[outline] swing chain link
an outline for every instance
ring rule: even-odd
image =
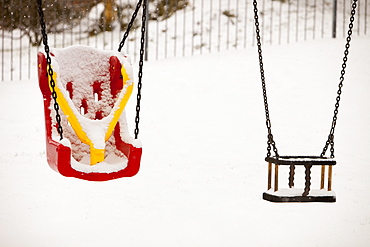
[[[140,0],[137,4],[137,5],[132,16],[130,21],[125,32],[122,40],[119,45],[118,51],[121,52],[121,50],[123,47],[131,29],[137,16],[139,10],[141,6],[143,0]],[[146,0],[144,0],[144,4],[146,5]]]
[[[46,31],[46,26],[44,18],[44,14],[42,4],[42,0],[37,0],[38,7],[38,11],[40,23],[42,35],[42,40],[44,45],[44,49],[46,54],[47,62],[48,66],[47,75],[50,79],[50,86],[52,90],[51,95],[54,101],[54,105],[53,105],[56,115],[57,126],[57,130],[60,136],[60,140],[64,139],[63,138],[63,129],[61,123],[61,117],[59,113],[59,105],[57,102],[57,94],[55,90],[55,86],[56,86],[55,82],[53,78],[54,73],[51,64],[50,49],[48,43],[48,37]]]
[[[142,79],[143,73],[143,66],[144,62],[145,46],[146,29],[147,11],[147,7],[148,0],[144,0],[143,4],[142,25],[141,30],[140,51],[139,69],[138,76],[138,83],[137,90],[138,88],[137,97],[136,111],[135,124],[135,131],[134,129],[135,139],[138,139],[139,129],[140,114],[141,104],[140,106],[141,100]],[[141,0],[138,4],[138,5],[141,4]]]
[[[138,74],[138,83],[137,90],[138,88],[137,97],[136,109],[135,124],[135,131],[134,129],[135,139],[138,139],[139,129],[140,114],[141,104],[140,106],[141,100],[142,79],[143,73],[143,69],[145,49],[145,44],[146,28],[148,0],[140,0],[137,4],[133,14],[129,23],[122,39],[122,40],[119,45],[118,52],[122,52],[121,51],[125,43],[131,29],[136,18],[141,5],[143,5],[142,22],[141,32],[140,47],[139,71]]]
[[[344,78],[345,72],[347,65],[349,51],[352,32],[356,11],[357,3],[358,0],[353,0],[351,13],[349,27],[347,34],[346,42],[343,60],[341,72],[340,81],[338,87],[337,95],[336,100],[333,119],[332,118],[332,123],[329,135],[325,145],[321,154],[321,157],[324,157],[327,150],[330,144],[330,151],[331,153],[330,158],[334,158],[335,157],[334,152],[334,134],[336,125],[339,106],[340,101],[341,97]]]
[[[279,156],[275,141],[274,140],[272,132],[270,117],[268,103],[267,97],[267,93],[265,79],[264,68],[262,52],[262,48],[261,41],[259,24],[258,15],[257,0],[253,0],[254,10],[254,17],[255,21],[256,35],[258,51],[259,61],[261,80],[262,84],[263,94],[265,112],[266,120],[266,124],[268,132],[267,139],[267,157],[271,157],[271,148],[274,152],[276,157],[278,158]]]

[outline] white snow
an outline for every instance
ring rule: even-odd
[[[325,161],[335,161],[335,159],[326,157],[320,158],[320,156],[316,156],[316,158],[314,157],[290,157],[286,158],[284,157],[280,157],[279,160],[284,161],[299,162],[316,161],[324,160]],[[330,149],[327,153],[328,154],[330,153]]]
[[[73,158],[71,160],[71,165],[73,169],[86,173],[108,173],[117,172],[122,170],[126,168],[128,160],[126,156],[118,156],[113,153],[107,156],[104,161],[94,165],[90,165],[90,155],[85,155],[79,162],[77,161]]]
[[[272,189],[268,190],[267,193],[273,195],[288,197],[302,196],[302,194],[304,191],[304,189],[302,187],[301,189],[295,188],[286,188],[282,189],[277,190],[279,191],[275,191]],[[335,196],[335,192],[333,191],[328,191],[325,189],[310,189],[309,194],[307,195],[312,196],[318,197],[321,196]]]
[[[144,63],[143,95],[139,138],[143,141],[143,153],[140,172],[134,177],[98,183],[62,177],[48,167],[45,155],[45,138],[42,96],[38,87],[36,74],[31,81],[1,82],[0,113],[1,158],[0,163],[0,246],[70,246],[151,246],[171,247],[192,246],[293,246],[336,246],[367,247],[370,242],[370,169],[368,156],[370,145],[370,69],[370,36],[353,37],[344,85],[335,140],[337,165],[333,169],[333,189],[337,198],[337,203],[276,204],[262,200],[262,194],[267,188],[266,137],[263,102],[257,56],[255,47],[186,58],[177,58]],[[325,39],[296,44],[264,46],[266,78],[273,131],[281,155],[319,155],[329,133],[344,47],[343,39]],[[126,108],[130,133],[133,133],[135,101],[130,101]],[[313,178],[312,188],[320,183]],[[317,179],[319,173],[312,172],[312,177]],[[36,73],[36,57],[32,62]],[[285,180],[280,178],[281,188]],[[279,175],[284,175],[282,168]]]
[[[71,148],[72,146],[70,140],[66,138],[61,139],[63,140],[59,140],[60,143],[65,146]]]

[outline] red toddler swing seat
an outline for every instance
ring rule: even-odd
[[[46,143],[47,159],[50,167],[64,176],[77,178],[92,181],[103,181],[134,176],[139,170],[142,150],[140,141],[129,136],[124,110],[125,103],[117,106],[118,101],[127,101],[131,92],[126,85],[131,84],[132,68],[129,59],[120,53],[111,51],[103,51],[84,46],[73,46],[63,49],[52,49],[50,53],[53,69],[56,73],[56,87],[59,91],[57,100],[62,110],[60,114],[62,119],[61,123],[65,138],[58,142],[57,129],[58,125],[55,119],[55,112],[51,110],[53,105],[47,70],[48,66],[45,54],[41,52],[38,53],[38,68],[39,84],[44,100],[45,125],[46,129]],[[111,129],[111,134],[107,134],[98,144],[92,141],[89,148],[79,135],[79,132],[86,132],[86,138],[95,139],[95,132],[107,131],[103,122],[108,118],[112,118],[112,112],[120,112],[116,114],[116,122],[109,119],[108,123]],[[104,126],[102,130],[93,125]],[[82,130],[76,131],[75,124]],[[98,156],[98,159],[94,161],[94,156]],[[65,100],[64,105],[59,101]],[[74,119],[70,116],[76,115]]]

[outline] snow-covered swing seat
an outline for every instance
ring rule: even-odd
[[[47,156],[48,163],[54,170],[65,176],[78,178],[93,181],[104,181],[124,177],[134,176],[139,171],[142,150],[140,141],[131,137],[128,133],[128,128],[124,110],[133,88],[133,77],[132,66],[128,57],[119,52],[113,51],[103,51],[90,47],[78,45],[65,48],[50,50],[51,65],[54,72],[55,90],[60,108],[61,122],[64,138],[59,141],[57,128],[58,124],[56,120],[51,88],[49,84],[48,65],[45,52],[38,52],[38,67],[39,85],[44,98]]]

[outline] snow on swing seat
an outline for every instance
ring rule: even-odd
[[[103,181],[117,178],[134,176],[139,170],[141,155],[141,144],[139,140],[134,139],[129,135],[124,108],[132,89],[132,83],[133,74],[130,59],[121,53],[113,51],[104,51],[89,47],[77,45],[62,49],[51,49],[50,53],[51,59],[51,65],[55,74],[56,87],[58,95],[58,103],[63,111],[59,111],[62,119],[63,139],[59,141],[52,97],[47,74],[47,61],[44,53],[38,52],[39,83],[44,99],[44,103],[46,130],[47,156],[49,165],[55,170],[65,176],[94,181]],[[97,150],[100,157],[97,161],[93,161],[95,155],[90,153]],[[90,145],[86,144],[86,139],[91,140]],[[110,127],[112,134],[107,134]],[[113,121],[117,117],[117,122]]]

